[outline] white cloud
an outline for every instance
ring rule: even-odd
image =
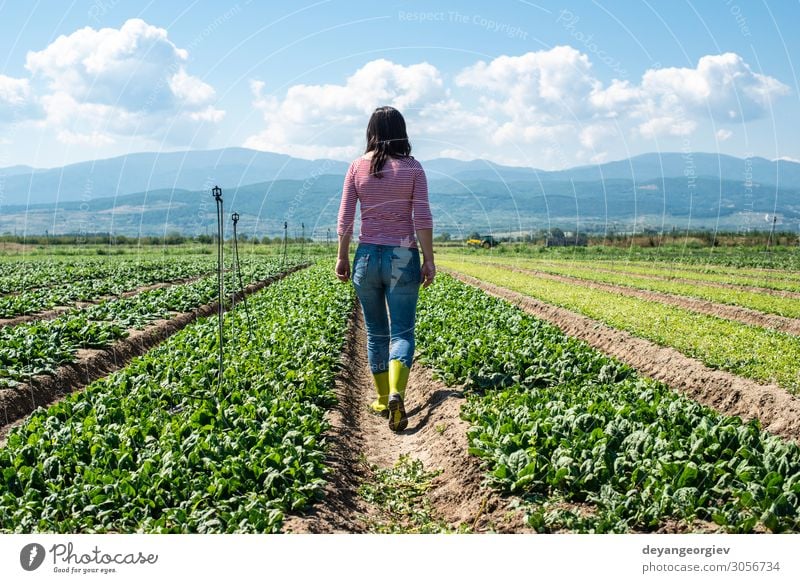
[[[169,90],[169,78],[180,72],[187,55],[168,40],[166,30],[150,25],[139,19],[130,19],[119,29],[105,28],[97,30],[87,26],[68,35],[62,35],[42,51],[27,53],[26,67],[34,77],[43,79],[51,91],[70,94],[79,101],[113,105],[133,110],[153,110],[171,107],[174,97]]]
[[[490,109],[503,113],[518,123],[539,123],[555,119],[582,118],[589,112],[586,97],[600,84],[591,74],[591,63],[586,55],[569,46],[558,46],[552,49],[526,53],[520,56],[501,56],[488,63],[481,61],[463,70],[455,79],[456,85],[486,92],[487,96],[484,102]]]
[[[36,106],[32,98],[32,94],[29,80],[22,78],[14,78],[0,74],[0,122],[8,122],[14,120],[23,120],[35,114]]]
[[[732,137],[733,136],[733,132],[729,130],[722,128],[717,131],[715,135],[719,141],[726,141]]]
[[[593,164],[602,164],[608,160],[608,152],[602,151],[590,156],[589,161]]]
[[[629,81],[622,81],[614,79],[607,88],[595,87],[589,96],[589,100],[592,106],[599,112],[609,117],[619,117],[625,108],[641,100],[642,95],[639,87],[631,85]]]
[[[708,55],[700,58],[695,68],[670,68],[652,69],[645,72],[640,87],[640,102],[634,105],[634,115],[650,119],[642,123],[640,129],[644,135],[651,132],[653,127],[659,126],[662,134],[676,134],[691,133],[696,120],[712,118],[719,123],[749,121],[764,116],[774,99],[788,93],[788,87],[775,79],[752,71],[749,65],[736,53],[726,53],[719,55]],[[671,119],[672,123],[662,123]]]
[[[449,158],[458,160],[467,161],[475,159],[475,158],[469,155],[469,153],[461,149],[455,148],[444,148],[437,153],[437,157],[445,158]]]
[[[0,74],[0,105],[4,105],[1,102],[5,102],[5,105],[14,106],[19,106],[23,104],[29,99],[30,93],[30,85],[28,79],[19,79],[10,77]]]
[[[665,115],[660,117],[650,117],[638,126],[638,131],[644,138],[656,138],[660,136],[687,136],[693,133],[697,129],[697,124],[695,121],[684,119],[679,115],[675,117],[669,115]]]
[[[265,94],[265,83],[257,80],[250,82],[254,98],[253,104],[263,115],[266,126],[264,130],[247,138],[245,146],[309,158],[326,157],[345,159],[355,156],[363,147],[366,122],[370,113],[378,106],[391,105],[398,108],[404,115],[408,127],[419,121],[423,124],[436,124],[429,114],[448,99],[440,73],[434,66],[425,63],[403,66],[384,59],[378,59],[367,63],[346,79],[345,84],[296,85],[289,88],[283,98]]]
[[[725,141],[734,134],[723,125],[755,119],[766,114],[772,101],[789,91],[787,87],[774,78],[754,72],[740,56],[731,53],[701,57],[695,67],[650,69],[638,81],[615,79],[604,84],[594,74],[590,57],[571,46],[561,46],[551,49],[475,62],[448,79],[429,63],[402,65],[383,59],[366,63],[339,84],[291,86],[284,94],[270,94],[264,81],[252,80],[253,106],[262,113],[266,126],[245,141],[245,146],[308,158],[325,157],[348,159],[360,153],[364,143],[364,129],[369,115],[376,105],[393,104],[404,112],[415,151],[424,157],[443,156],[465,159],[488,158],[501,162],[553,168],[607,159],[610,152],[622,154],[647,146],[640,141],[660,139],[659,147],[689,138],[702,130],[702,140],[714,137],[713,121],[717,128],[717,139]]]
[[[579,136],[579,141],[583,147],[593,150],[600,146],[605,142],[619,139],[617,128],[609,124],[598,123],[584,126],[581,130]]]
[[[614,78],[606,87],[592,74],[592,65],[588,56],[571,47],[560,46],[549,50],[527,53],[521,56],[501,56],[488,63],[481,61],[464,69],[456,78],[456,84],[477,91],[479,102],[486,111],[509,121],[500,124],[493,140],[496,144],[534,137],[548,136],[548,128],[572,123],[583,147],[593,147],[598,129],[592,119],[616,119],[629,126],[633,123],[636,134],[649,139],[661,136],[688,136],[710,117],[719,123],[747,121],[763,116],[774,99],[788,92],[788,87],[771,77],[754,72],[740,56],[733,53],[703,56],[694,68],[661,68],[646,70],[639,84]]]
[[[207,104],[215,99],[215,92],[213,88],[199,79],[188,75],[182,67],[178,72],[169,79],[169,86],[172,93],[175,98],[184,104],[190,106],[202,106]]]
[[[94,103],[81,103],[72,96],[63,92],[59,92],[43,96],[40,101],[46,118],[40,125],[56,132],[59,141],[69,144],[87,144],[106,145],[116,142],[116,136],[123,136],[136,133],[142,121],[141,117],[126,110],[109,105]]]
[[[222,118],[225,112],[214,107],[215,91],[211,86],[186,72],[187,51],[176,46],[170,41],[166,30],[149,24],[140,19],[130,19],[118,29],[85,27],[70,34],[61,36],[43,50],[28,52],[25,65],[31,74],[30,84],[44,112],[44,121],[39,123],[53,131],[59,140],[65,143],[109,144],[121,139],[163,140],[169,144],[191,144],[200,130],[201,140]]]

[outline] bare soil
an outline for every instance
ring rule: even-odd
[[[14,326],[20,324],[41,320],[51,320],[68,311],[75,308],[81,308],[92,304],[84,302],[79,302],[71,306],[58,306],[51,309],[33,314],[22,315],[4,319],[0,318],[0,327],[9,326]]]
[[[638,289],[626,286],[593,281],[577,277],[549,273],[536,270],[526,269],[504,264],[496,264],[496,266],[507,270],[534,275],[543,278],[570,284],[578,284],[585,287],[615,293],[629,297],[655,301],[709,315],[758,326],[771,328],[789,334],[800,335],[800,319],[786,317],[774,314],[770,314],[739,306],[718,303],[695,298],[654,291]]]
[[[283,531],[294,533],[369,533],[369,521],[380,513],[358,496],[359,486],[370,479],[373,466],[384,468],[393,466],[404,453],[422,461],[427,470],[441,469],[442,473],[435,478],[428,496],[435,519],[455,529],[464,524],[476,532],[522,533],[531,531],[525,525],[521,510],[514,508],[515,500],[501,496],[483,484],[483,472],[476,457],[468,455],[466,431],[470,425],[458,416],[463,400],[462,391],[448,387],[433,379],[430,371],[414,363],[406,392],[406,408],[409,418],[408,429],[396,434],[389,429],[387,419],[371,412],[369,405],[375,397],[371,374],[367,363],[366,336],[362,315],[359,307],[351,320],[341,371],[335,384],[339,402],[328,414],[332,427],[327,438],[329,446],[328,464],[332,471],[323,499],[303,515],[287,516]]]
[[[11,242],[4,242],[0,244],[0,254],[5,255],[12,255],[20,253],[24,254],[32,252],[36,249],[37,245],[31,244],[23,244]]]
[[[105,349],[79,350],[75,362],[59,367],[53,375],[39,375],[31,377],[30,381],[8,388],[0,388],[0,447],[4,444],[9,430],[20,423],[37,408],[51,404],[71,393],[81,389],[96,380],[122,368],[135,357],[141,355],[199,318],[216,314],[219,302],[212,302],[188,312],[178,314],[169,320],[158,320],[141,330],[129,330],[129,335]],[[300,265],[274,276],[247,286],[243,293],[250,295],[307,265]],[[235,296],[237,302],[242,296],[242,292],[237,292]]]
[[[698,360],[688,357],[673,348],[658,345],[570,311],[460,273],[450,272],[455,277],[492,295],[509,301],[531,314],[555,325],[568,335],[575,337],[633,367],[649,377],[663,382],[693,399],[726,415],[739,416],[745,420],[758,419],[765,430],[786,439],[800,443],[800,399],[776,384],[762,384],[724,371],[711,369]]]

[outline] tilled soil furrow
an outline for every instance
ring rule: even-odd
[[[449,272],[455,277],[492,295],[512,302],[530,314],[554,324],[566,334],[575,337],[631,366],[650,377],[663,382],[699,402],[727,415],[737,415],[745,419],[758,419],[765,430],[782,437],[800,443],[800,399],[776,384],[761,384],[725,371],[711,369],[700,361],[689,357],[670,347],[661,346],[587,317],[458,272]]]
[[[522,513],[511,507],[513,501],[502,497],[483,484],[483,472],[476,457],[469,455],[466,431],[469,425],[459,417],[463,396],[459,390],[450,388],[433,379],[430,371],[416,363],[412,368],[406,393],[406,405],[409,421],[407,429],[399,433],[390,431],[387,419],[371,412],[369,405],[375,397],[366,351],[366,334],[360,308],[356,308],[343,357],[343,367],[335,385],[339,402],[329,414],[332,427],[328,435],[331,476],[322,500],[304,515],[287,517],[283,530],[300,533],[369,532],[369,523],[380,515],[380,509],[373,508],[357,495],[360,485],[369,480],[372,466],[391,468],[403,454],[420,460],[428,470],[442,470],[433,481],[428,497],[435,518],[453,528],[468,526],[475,532],[491,530],[497,532],[529,532],[523,521]]]

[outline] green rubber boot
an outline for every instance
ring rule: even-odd
[[[375,413],[388,417],[389,381],[389,372],[381,372],[383,373],[374,374],[373,379],[378,398],[369,405]]]
[[[389,365],[388,379],[389,385],[389,398],[388,402],[389,414],[389,426],[392,431],[402,431],[407,427],[408,423],[407,415],[404,406],[405,391],[409,375],[410,369],[398,360],[390,360]]]

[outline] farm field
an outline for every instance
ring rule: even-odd
[[[800,296],[800,282],[796,273],[788,271],[766,271],[759,275],[741,275],[739,270],[732,268],[702,268],[682,267],[672,263],[657,265],[628,262],[540,260],[499,255],[469,256],[469,262],[509,266],[557,275],[562,275],[657,291],[661,291],[765,310],[784,315],[797,315],[796,301]],[[443,259],[457,261],[465,256],[453,253],[442,255]]]
[[[25,270],[0,277],[0,287],[5,295],[0,295],[0,324],[15,316],[35,314],[57,306],[66,307],[82,302],[87,302],[107,296],[116,296],[128,292],[136,293],[138,288],[190,280],[210,273],[216,269],[208,257],[160,260],[101,262],[39,262],[33,267],[34,275]]]
[[[777,530],[798,528],[799,447],[759,430],[758,423],[722,416],[639,374],[631,368],[596,351],[584,343],[564,336],[557,328],[451,278],[444,278],[423,301],[420,330],[421,358],[449,384],[464,384],[472,394],[464,407],[465,417],[472,425],[468,432],[471,452],[488,462],[491,481],[508,492],[525,494],[537,501],[527,520],[539,532],[562,529],[601,532],[624,532],[634,529],[656,529],[672,519],[702,529],[695,521],[711,522],[737,532],[749,532],[757,528]]]
[[[79,386],[85,385],[107,372],[118,368],[133,356],[142,353],[199,316],[212,314],[216,308],[217,279],[215,274],[184,282],[142,290],[134,295],[108,298],[95,304],[74,307],[36,320],[0,325],[0,403],[3,419],[7,424]],[[227,300],[232,301],[242,294],[238,286],[260,287],[282,272],[292,269],[292,263],[281,264],[279,260],[258,258],[243,264],[241,281],[232,270],[224,274],[227,289],[233,292]],[[17,295],[24,297],[28,292],[22,289]]]
[[[727,266],[668,263],[661,261],[644,262],[640,261],[613,261],[606,260],[590,262],[601,268],[629,273],[691,279],[728,284],[761,286],[769,288],[780,282],[800,282],[800,276],[796,272],[785,270],[769,269],[739,268]],[[552,261],[553,264],[564,264],[579,265],[585,261],[561,261]],[[791,290],[796,289],[788,286],[786,289]],[[780,286],[773,289],[782,289]]]
[[[106,532],[271,532],[280,523],[283,512],[302,506],[319,489],[324,472],[320,439],[325,427],[323,413],[333,397],[330,390],[352,297],[350,290],[324,280],[318,267],[278,282],[251,297],[253,340],[240,333],[236,334],[221,386],[217,387],[216,324],[213,318],[199,320],[126,367],[72,395],[47,410],[39,410],[9,436],[0,456],[4,484],[0,502],[0,524],[5,531]],[[248,326],[242,310],[233,312],[225,325],[240,332]]]
[[[1,361],[0,384],[12,384],[33,375],[55,372],[53,367],[72,360],[80,348],[104,348],[114,341],[127,335],[128,330],[141,328],[147,324],[160,319],[168,319],[170,315],[185,312],[208,303],[215,297],[217,290],[216,276],[209,276],[188,283],[144,291],[131,297],[120,299],[110,299],[83,309],[76,308],[51,319],[0,327],[0,346],[9,357]],[[280,271],[281,265],[275,262],[264,262],[254,267],[247,276],[247,283],[272,276]],[[234,289],[239,284],[233,273],[226,273],[227,289]],[[22,342],[26,349],[25,353],[21,350]]]
[[[408,389],[409,428],[396,436],[368,407],[374,392],[366,360],[364,323],[351,287],[335,280],[332,262],[321,253],[294,253],[284,262],[279,254],[243,255],[241,285],[232,269],[225,272],[224,372],[219,382],[216,260],[206,253],[183,256],[30,258],[4,281],[13,297],[70,284],[57,278],[58,266],[78,283],[90,277],[120,284],[112,291],[0,327],[0,532],[142,532],[165,533],[300,532],[423,533],[540,532],[800,532],[800,380],[796,366],[800,345],[796,334],[586,286],[592,268],[558,258],[509,262],[497,255],[442,253],[436,261],[449,272],[421,293],[417,324],[417,354]],[[671,350],[708,373],[687,370],[679,360],[666,367],[685,376],[661,378],[646,366],[650,353],[619,342],[596,345],[580,336],[598,325]],[[723,275],[726,268],[685,266],[680,277],[707,286],[698,276]],[[584,318],[559,327],[550,308]],[[770,274],[769,281],[792,282],[789,272]],[[634,351],[640,360],[630,365],[618,355]],[[652,262],[634,268],[659,271]]]
[[[785,292],[773,292],[763,288],[731,289],[718,284],[707,284],[695,280],[665,281],[660,276],[640,276],[628,273],[604,273],[600,267],[562,267],[550,268],[546,266],[503,262],[481,262],[486,265],[493,266],[537,277],[609,292],[625,296],[657,301],[661,303],[688,309],[705,314],[794,334],[800,334],[800,319],[796,317],[798,299]]]
[[[573,311],[663,346],[673,347],[685,355],[699,360],[708,366],[758,381],[777,384],[794,394],[800,389],[800,372],[796,365],[800,350],[800,337],[768,328],[697,312],[687,308],[667,305],[657,300],[632,297],[611,291],[594,289],[577,281],[567,282],[539,276],[534,273],[520,273],[494,265],[484,264],[449,257],[438,262],[444,267]]]
[[[730,268],[756,271],[773,270],[800,271],[800,258],[797,253],[797,239],[793,239],[789,244],[773,247],[769,250],[764,246],[755,246],[743,240],[736,242],[735,237],[722,235],[721,239],[726,241],[726,245],[718,247],[698,245],[698,241],[664,238],[659,246],[647,246],[642,244],[628,243],[621,245],[611,245],[599,244],[586,247],[554,247],[546,248],[541,245],[510,243],[496,250],[495,255],[517,256],[527,258],[572,261],[595,261],[644,263],[659,266],[693,267],[698,269],[717,268]],[[462,244],[455,244],[446,249],[463,255],[466,251]],[[482,256],[486,254],[476,250],[475,255]]]

